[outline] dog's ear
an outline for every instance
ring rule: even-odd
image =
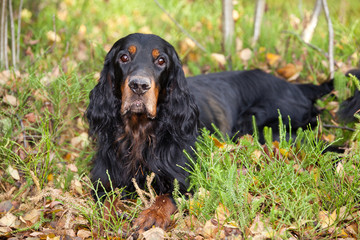
[[[97,138],[101,134],[105,134],[113,132],[108,128],[112,128],[116,127],[116,119],[118,114],[120,114],[121,96],[115,96],[115,90],[114,83],[115,79],[114,64],[114,56],[116,53],[116,49],[113,47],[106,56],[104,66],[101,72],[100,78],[98,83],[90,93],[90,100],[89,105],[86,112],[86,116],[88,120],[89,124],[89,132],[90,136]]]
[[[171,122],[174,124],[173,128],[177,129],[173,134],[178,134],[181,136],[176,136],[182,138],[189,135],[193,135],[193,136],[197,134],[198,121],[198,117],[199,113],[193,97],[190,93],[188,87],[187,81],[183,71],[181,62],[174,48],[170,45],[170,63],[168,67],[168,71],[166,91],[167,94],[166,99],[168,109],[167,110],[167,115],[171,118]]]

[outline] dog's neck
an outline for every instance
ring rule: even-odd
[[[119,156],[132,171],[137,171],[138,165],[146,166],[145,151],[153,151],[153,147],[155,144],[155,139],[154,120],[149,118],[144,114],[128,114],[122,118],[124,130],[117,139],[117,141],[119,144],[119,153],[129,152],[126,156]]]

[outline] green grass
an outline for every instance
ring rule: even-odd
[[[33,16],[22,21],[20,76],[13,74],[0,88],[0,100],[9,95],[16,97],[19,105],[13,106],[0,101],[0,201],[11,200],[24,204],[30,204],[35,210],[41,207],[29,198],[48,189],[61,189],[69,195],[67,199],[61,196],[65,211],[74,211],[73,216],[77,217],[75,230],[82,226],[97,234],[101,234],[101,226],[105,226],[106,235],[110,236],[120,228],[127,228],[129,220],[136,216],[142,202],[138,201],[127,212],[129,219],[107,220],[89,194],[92,187],[87,178],[95,146],[84,139],[88,127],[84,120],[84,113],[88,104],[88,94],[95,85],[107,50],[118,39],[132,32],[150,32],[159,35],[171,43],[179,53],[184,66],[188,68],[187,76],[228,69],[211,58],[211,53],[222,53],[221,16],[221,1],[199,0],[159,1],[172,17],[206,48],[206,52],[185,45],[186,36],[153,1],[142,3],[135,1],[78,0],[74,1],[43,1],[36,7],[29,3],[24,4]],[[321,132],[307,130],[300,133],[298,138],[289,140],[283,139],[277,146],[268,135],[266,147],[259,144],[251,138],[243,137],[234,143],[219,134],[215,136],[225,146],[220,148],[206,130],[196,145],[197,159],[191,169],[191,185],[194,192],[194,199],[183,199],[180,210],[197,218],[201,225],[215,216],[220,202],[229,210],[226,222],[234,222],[244,234],[258,215],[271,229],[288,237],[295,232],[299,238],[336,237],[336,233],[329,233],[318,218],[322,210],[329,213],[340,212],[346,205],[346,211],[353,213],[359,206],[359,153],[360,125],[353,122],[354,133],[342,129],[322,128]],[[244,62],[236,52],[232,55],[233,70],[261,68],[274,73],[278,66],[269,66],[266,62],[266,53],[278,54],[281,58],[280,66],[289,63],[302,64],[302,69],[300,82],[320,83],[328,73],[325,56],[300,42],[296,36],[302,33],[302,16],[308,17],[313,7],[313,1],[307,0],[293,2],[269,0],[265,12],[259,42],[251,47],[254,7],[254,2],[239,1],[233,6],[239,15],[235,28],[236,36],[242,43],[242,49],[249,48],[252,52],[251,60]],[[360,2],[328,0],[335,33],[335,59],[340,67],[336,74],[336,93],[317,103],[323,109],[322,122],[332,124],[337,121],[333,114],[337,102],[345,99],[353,93],[356,83],[342,76],[344,71],[359,64],[360,58],[359,22]],[[343,156],[322,152],[325,146],[317,141],[323,135],[333,135],[337,144],[348,144],[347,154]],[[322,13],[311,43],[326,51],[328,46],[326,21]],[[346,218],[337,213],[332,226],[339,230],[359,221],[358,217]],[[44,212],[35,229],[46,226],[46,222],[59,220],[55,213],[41,205]],[[46,36],[49,31],[55,31],[62,40],[54,45]],[[9,166],[18,171],[20,179],[14,179],[8,171]],[[46,203],[56,199],[55,194],[43,198]],[[26,215],[26,210],[14,210],[15,214]],[[30,122],[28,114],[35,114],[35,120]],[[74,181],[80,181],[80,187],[76,191]],[[69,169],[70,164],[76,165],[77,171]],[[300,25],[291,21],[296,18],[300,19]],[[14,187],[15,191],[9,196],[5,195]],[[287,228],[286,234],[279,232]],[[198,231],[195,223],[193,231]]]

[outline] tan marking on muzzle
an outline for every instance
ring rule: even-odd
[[[159,93],[159,89],[156,85],[154,80],[152,78],[151,81],[151,87],[145,94],[141,95],[139,95],[133,92],[129,86],[129,77],[127,77],[121,87],[122,99],[121,110],[121,114],[123,115],[127,113],[129,111],[131,111],[131,106],[134,102],[135,101],[142,101],[145,107],[145,111],[147,111],[143,113],[145,114],[150,118],[155,118],[157,113],[157,104]]]

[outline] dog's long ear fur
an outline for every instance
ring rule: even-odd
[[[106,55],[104,66],[102,70],[98,84],[95,87],[90,93],[90,102],[86,112],[86,116],[88,120],[89,124],[89,134],[94,138],[101,138],[97,140],[100,141],[104,138],[106,138],[109,136],[102,136],[103,134],[114,133],[111,129],[116,127],[116,118],[119,113],[121,105],[121,98],[115,96],[114,82],[115,80],[114,67],[112,64],[115,52],[114,48]]]
[[[187,136],[196,136],[198,129],[198,119],[199,113],[197,105],[196,105],[193,97],[190,93],[188,88],[187,81],[183,72],[181,62],[175,50],[174,50],[172,46],[170,47],[171,51],[171,62],[169,74],[166,89],[167,95],[165,101],[168,108],[167,113],[171,120],[174,125],[173,127],[175,131],[173,133],[177,138],[182,139]]]

